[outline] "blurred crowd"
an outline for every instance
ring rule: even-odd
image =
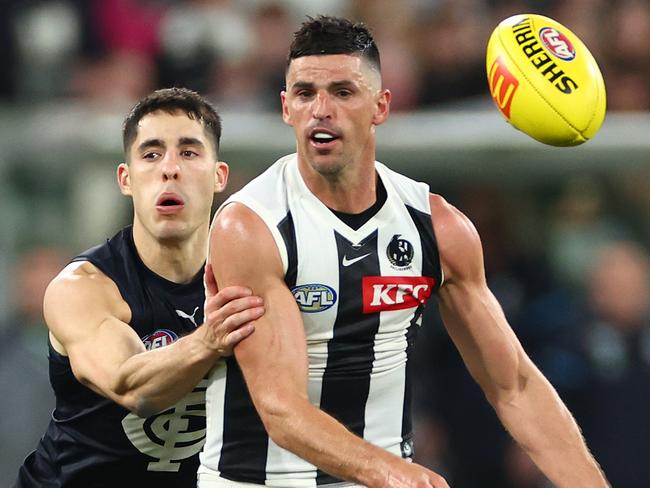
[[[222,111],[279,111],[278,91],[282,90],[286,51],[292,31],[307,14],[331,13],[365,21],[372,27],[381,50],[384,82],[393,91],[395,111],[468,106],[488,98],[484,61],[486,39],[500,20],[520,12],[543,13],[565,24],[584,40],[600,64],[607,85],[609,111],[650,111],[650,2],[644,0],[135,0],[0,0],[0,104],[26,105],[74,99],[101,108],[128,108],[134,100],[160,86],[183,85],[207,94]],[[466,213],[474,221],[483,240],[488,281],[525,348],[574,412],[595,455],[616,488],[647,488],[650,475],[650,202],[648,170],[599,173],[595,171],[563,181],[531,181],[507,188],[473,181],[431,187]],[[468,373],[430,305],[417,347],[416,429],[416,460],[442,472],[456,488],[545,488],[551,486],[511,441]],[[41,310],[44,287],[69,258],[80,251],[32,242],[4,275],[10,276],[11,310],[0,315],[0,383],[10,392],[0,405],[0,438],[3,442],[0,471],[3,480],[11,479],[20,461],[42,433],[54,401],[48,385],[46,334]],[[32,184],[25,202],[41,200],[46,190]],[[64,188],[60,180],[41,182]]]
[[[277,110],[279,92],[282,88],[286,53],[291,34],[306,15],[325,13],[344,15],[371,25],[382,52],[384,82],[394,93],[393,110],[414,110],[468,102],[487,95],[484,60],[487,38],[499,21],[513,14],[529,12],[545,14],[565,24],[584,40],[598,61],[605,76],[610,110],[637,111],[650,109],[650,3],[642,0],[236,0],[0,0],[0,65],[0,97],[12,101],[32,101],[71,98],[106,105],[132,101],[156,87],[178,85],[190,87],[210,96],[222,110]]]

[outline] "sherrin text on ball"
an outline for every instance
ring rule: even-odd
[[[600,128],[604,120],[606,108],[606,94],[603,78],[595,59],[581,40],[566,27],[550,18],[534,14],[522,14],[507,18],[496,27],[488,41],[486,63],[488,82],[493,100],[503,115],[513,126],[542,143],[557,146],[573,146],[581,144],[592,138]]]

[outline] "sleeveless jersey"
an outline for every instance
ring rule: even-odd
[[[205,380],[191,393],[173,407],[148,418],[140,418],[114,402],[99,395],[77,381],[72,372],[69,359],[56,352],[50,344],[49,361],[50,379],[56,398],[56,406],[46,433],[35,450],[26,460],[20,470],[16,488],[127,487],[195,487],[198,456],[205,439]],[[133,240],[131,227],[127,227],[104,244],[90,249],[72,260],[91,262],[115,283],[132,313],[130,325],[142,339],[147,349],[165,346],[179,337],[192,331],[203,322],[204,291],[201,272],[189,284],[177,284],[164,279],[147,268],[139,258]]]
[[[386,201],[374,215],[356,230],[347,225],[310,192],[300,175],[295,154],[281,159],[224,203],[240,202],[255,212],[267,225],[280,252],[285,272],[285,282],[292,292],[300,309],[306,333],[309,368],[308,394],[311,402],[343,423],[351,431],[370,442],[402,457],[411,458],[413,453],[411,422],[410,359],[424,304],[441,283],[442,279],[437,248],[432,226],[428,186],[409,179],[376,162],[376,170],[387,191]],[[236,481],[277,486],[302,487],[333,484],[341,482],[278,446],[269,438],[252,403],[241,372],[233,357],[212,370],[206,398],[207,418],[207,437],[199,471]]]

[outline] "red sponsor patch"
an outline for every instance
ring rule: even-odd
[[[410,276],[403,277],[397,276],[369,276],[362,279],[363,301],[363,312],[367,314],[376,312],[414,308],[427,301],[431,294],[435,283],[433,278],[420,276],[416,277]]]
[[[488,79],[492,97],[500,111],[510,120],[511,104],[519,84],[517,78],[508,70],[504,61],[500,55],[494,61],[489,71]]]

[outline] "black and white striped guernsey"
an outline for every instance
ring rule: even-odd
[[[377,213],[356,230],[347,225],[309,191],[299,172],[294,153],[281,159],[224,203],[239,202],[256,212],[270,229],[282,258],[287,286],[292,290],[302,314],[307,340],[309,363],[309,398],[313,403],[345,424],[350,430],[368,441],[402,457],[411,457],[413,453],[410,404],[411,353],[424,304],[440,285],[442,280],[437,248],[432,227],[428,186],[401,175],[376,162],[376,170],[386,190],[386,201]],[[274,486],[313,487],[341,482],[278,446],[268,437],[250,399],[242,374],[233,357],[213,369],[207,393],[207,437],[199,471],[232,480]]]

